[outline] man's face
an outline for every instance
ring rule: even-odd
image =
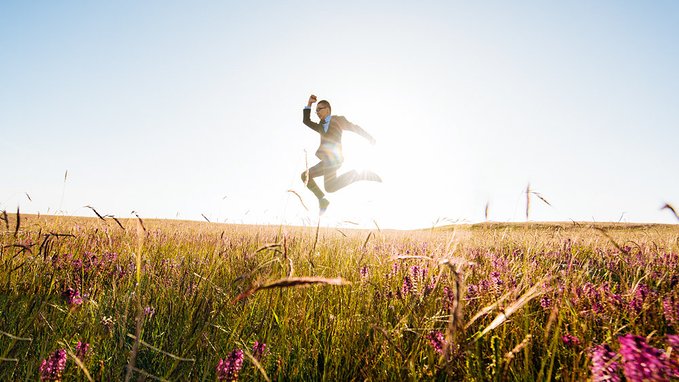
[[[324,104],[318,104],[316,108],[316,113],[318,117],[322,120],[326,118],[330,113],[328,106]]]

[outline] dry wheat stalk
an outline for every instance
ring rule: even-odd
[[[189,362],[193,362],[197,361],[193,358],[184,358],[162,350],[140,339],[136,336],[130,333],[127,333],[127,336],[138,342],[142,345],[153,350],[169,357],[178,361]]]
[[[9,222],[6,210],[3,210],[2,213],[2,217],[0,217],[0,219],[4,221],[6,226],[6,229],[9,230]]]
[[[465,326],[465,329],[467,329],[479,318],[486,315],[497,308],[502,302],[510,296],[512,292],[508,292],[501,296],[496,302],[481,309],[477,314],[473,316]]]
[[[391,258],[391,260],[399,260],[418,259],[434,261],[434,258],[428,256],[420,255],[403,255],[399,256],[396,256]]]
[[[509,352],[505,354],[504,358],[505,362],[509,363],[513,359],[515,358],[516,354],[529,344],[528,343],[532,340],[532,334],[527,334],[523,341],[517,345]]]
[[[261,290],[276,288],[301,287],[305,287],[318,284],[342,286],[343,285],[349,285],[352,283],[340,277],[334,278],[312,277],[286,277],[262,285],[256,286],[245,292],[237,296],[232,302],[232,304],[244,299]]]
[[[299,200],[301,204],[307,212],[309,210],[303,201],[300,195],[295,191],[291,189],[287,190],[287,192],[289,192],[295,195]]]
[[[457,337],[461,334],[464,329],[462,321],[463,315],[463,300],[461,295],[463,290],[463,275],[461,271],[463,266],[466,265],[466,260],[458,258],[440,260],[440,265],[446,265],[449,269],[452,277],[453,293],[454,298],[449,311],[450,317],[445,335],[446,344],[443,355],[443,359],[449,360],[453,351],[453,347],[457,344]]]
[[[528,184],[525,193],[526,191],[526,208],[525,213],[526,217],[526,221],[528,221],[529,217],[530,205],[530,184]]]
[[[499,313],[493,321],[481,332],[474,337],[474,341],[479,339],[492,330],[496,328],[506,321],[511,315],[517,311],[531,300],[547,291],[541,288],[545,281],[543,280],[534,285],[513,303]]]
[[[92,207],[88,205],[87,205],[83,207],[89,208],[96,214],[98,218],[105,221],[105,217],[98,213],[98,211]]]
[[[20,211],[18,206],[17,208],[16,219],[16,223],[14,235],[15,239],[18,235],[18,233],[20,226]]]
[[[676,211],[670,204],[666,203],[661,209],[666,209],[670,210],[673,215],[679,220],[679,215]]]

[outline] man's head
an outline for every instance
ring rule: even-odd
[[[316,113],[318,117],[322,120],[324,120],[327,116],[331,114],[331,107],[328,101],[326,100],[322,100],[318,102],[316,109]]]

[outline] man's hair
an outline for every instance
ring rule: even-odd
[[[318,105],[322,105],[327,107],[331,113],[331,107],[330,103],[326,100],[322,100],[318,102]]]

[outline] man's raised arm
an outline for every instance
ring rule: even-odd
[[[303,123],[315,131],[320,133],[322,128],[322,124],[314,123],[310,118],[311,110],[311,106],[317,101],[317,97],[314,95],[310,95],[307,106],[303,109]]]

